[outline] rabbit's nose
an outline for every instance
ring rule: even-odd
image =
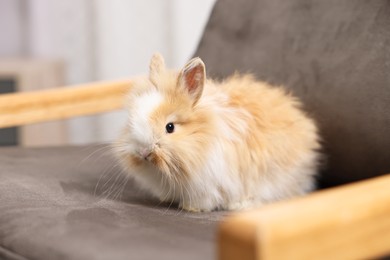
[[[144,148],[139,151],[139,155],[144,159],[147,160],[150,155],[151,155],[152,151],[150,148]]]

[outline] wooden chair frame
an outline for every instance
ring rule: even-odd
[[[218,233],[218,258],[226,260],[235,259],[348,259],[380,257],[390,253],[390,174],[375,178],[339,187],[313,193],[307,196],[268,205],[256,210],[233,214],[220,223]],[[95,83],[42,91],[0,95],[0,128],[68,118],[111,111],[123,107],[125,94],[129,90],[134,79],[129,79],[115,82]]]

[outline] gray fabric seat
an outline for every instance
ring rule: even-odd
[[[217,222],[225,213],[219,212],[200,214],[194,214],[180,211],[173,206],[161,205],[135,188],[130,180],[124,187],[125,180],[115,167],[115,161],[100,146],[84,147],[44,148],[40,149],[0,148],[0,259],[156,259],[214,259],[215,230]]]

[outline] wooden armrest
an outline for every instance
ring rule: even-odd
[[[390,253],[390,174],[384,176],[331,189],[317,192],[307,196],[264,206],[257,210],[240,213],[227,218],[219,227],[218,241],[219,259],[227,260],[232,259],[365,259],[383,256]]]
[[[63,119],[75,116],[88,115],[118,109],[123,107],[125,93],[129,90],[132,80],[125,80],[121,81],[85,84],[76,86],[39,91],[0,95],[0,128],[27,124],[59,119]]]

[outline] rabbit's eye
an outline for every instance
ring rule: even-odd
[[[174,132],[174,124],[172,123],[168,123],[166,126],[166,132],[169,133],[169,134]]]

